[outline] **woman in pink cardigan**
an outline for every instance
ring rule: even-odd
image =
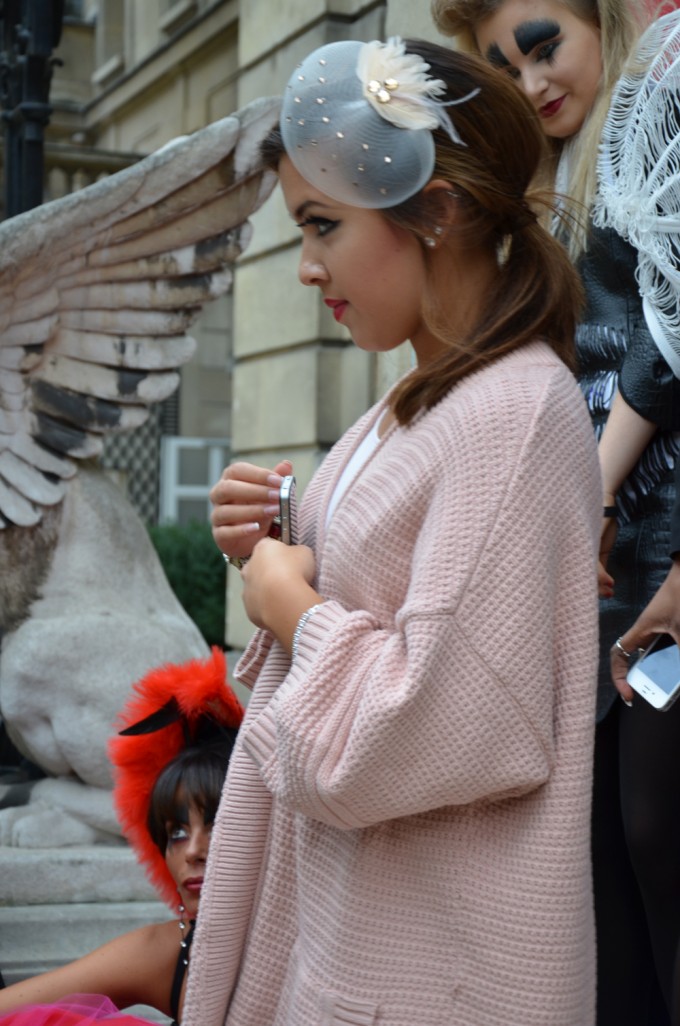
[[[359,348],[385,353],[409,339],[418,365],[340,439],[310,484],[300,511],[300,545],[286,546],[268,536],[287,462],[270,469],[234,463],[212,491],[214,539],[242,570],[244,604],[257,629],[237,672],[253,689],[215,824],[184,1009],[183,1026],[593,1026],[594,962],[588,835],[596,652],[596,562],[601,512],[600,476],[588,414],[569,368],[581,292],[567,256],[539,224],[527,189],[542,153],[542,133],[519,90],[480,61],[424,42],[383,43],[346,41],[321,47],[296,69],[285,92],[279,128],[265,144],[264,159],[278,171],[288,209],[301,230],[300,280],[317,288]]]

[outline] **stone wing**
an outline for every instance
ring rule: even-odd
[[[273,188],[275,177],[260,167],[259,144],[278,120],[279,100],[264,98],[190,136],[175,141],[131,167],[72,195],[49,203],[0,224],[0,529],[9,525],[32,526],[40,521],[44,507],[59,504],[80,460],[99,454],[106,433],[134,429],[148,417],[150,405],[169,396],[178,384],[178,368],[191,357],[196,344],[187,333],[205,303],[227,291],[232,280],[230,266],[247,245],[252,231],[247,218],[263,203]]]

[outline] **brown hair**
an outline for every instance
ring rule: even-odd
[[[206,824],[211,824],[215,818],[230,758],[233,741],[231,737],[220,744],[207,744],[182,750],[160,773],[153,787],[147,817],[147,826],[151,838],[161,853],[165,856],[169,835],[168,830],[189,823],[188,809],[192,804],[201,813]]]
[[[549,201],[548,197],[526,195],[546,148],[543,133],[532,107],[510,78],[480,59],[419,40],[406,42],[407,51],[421,56],[429,64],[431,76],[447,83],[445,102],[459,99],[478,89],[476,97],[450,108],[456,129],[465,145],[456,144],[443,129],[435,130],[436,160],[432,178],[450,182],[463,216],[462,234],[457,220],[454,233],[458,242],[468,236],[474,244],[498,252],[498,274],[479,321],[463,337],[452,331],[440,300],[455,288],[455,282],[433,271],[428,278],[428,292],[423,298],[423,317],[430,330],[446,344],[443,354],[426,366],[415,370],[394,389],[392,405],[399,423],[409,424],[420,411],[432,408],[463,377],[537,338],[545,339],[570,368],[574,362],[574,332],[582,300],[580,282],[563,247],[541,226],[530,203]],[[430,235],[432,224],[441,223],[441,192],[421,191],[403,203],[383,211],[384,217],[422,239]],[[276,132],[263,144],[262,155],[268,166],[276,168],[285,150]],[[428,250],[423,248],[431,269]]]

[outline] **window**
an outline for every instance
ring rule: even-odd
[[[161,439],[161,471],[159,523],[173,522],[185,524],[193,520],[205,521],[209,519],[211,508],[208,496],[210,489],[219,478],[229,458],[229,443],[213,439],[172,436],[166,436]]]

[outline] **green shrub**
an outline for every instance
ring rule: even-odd
[[[171,587],[184,609],[197,626],[209,644],[224,646],[225,599],[225,564],[221,553],[213,541],[210,525],[192,520],[188,525],[168,524],[149,527],[149,533]]]

